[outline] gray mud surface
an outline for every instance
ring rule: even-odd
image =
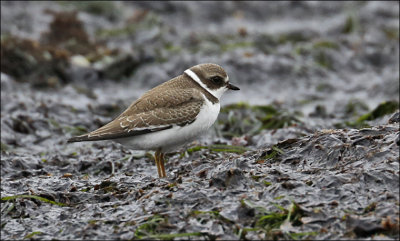
[[[234,239],[379,239],[399,240],[399,47],[399,2],[114,2],[9,2],[1,1],[1,240],[28,239]],[[151,152],[131,150],[111,141],[66,144],[68,138],[97,128],[110,121],[147,90],[183,72],[187,68],[203,62],[215,62],[226,69],[232,82],[240,87],[241,91],[225,94],[221,100],[222,109],[216,124],[198,140],[167,155],[167,178],[159,179]]]

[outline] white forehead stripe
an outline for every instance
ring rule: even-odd
[[[191,69],[188,69],[183,72],[185,73],[191,78],[198,83],[198,84],[212,95],[218,99],[221,97],[223,92],[225,92],[225,88],[221,88],[221,90],[217,91],[209,89],[200,79],[197,75],[197,74],[192,71]]]

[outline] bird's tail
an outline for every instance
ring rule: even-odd
[[[92,141],[96,141],[105,140],[114,139],[122,137],[123,136],[117,136],[119,135],[114,136],[110,135],[94,135],[92,134],[93,132],[82,135],[73,137],[67,140],[68,143],[75,142]]]
[[[93,140],[89,138],[88,134],[83,134],[85,135],[76,136],[71,138],[67,140],[68,143],[77,142],[88,141],[90,141]]]

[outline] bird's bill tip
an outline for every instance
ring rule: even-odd
[[[233,90],[240,90],[240,88],[230,83],[229,83],[227,87],[228,89]]]

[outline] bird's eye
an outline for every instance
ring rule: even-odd
[[[223,80],[220,76],[214,76],[210,78],[212,82],[218,85],[222,84]]]

